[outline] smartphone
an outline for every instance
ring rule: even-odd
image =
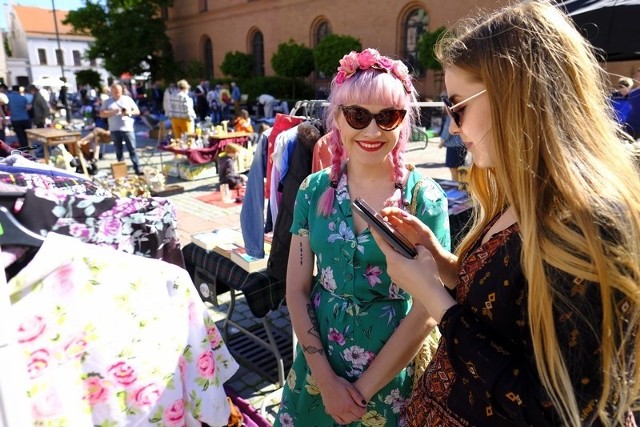
[[[384,238],[386,242],[390,244],[397,252],[408,258],[412,259],[417,256],[417,251],[411,242],[382,218],[380,214],[371,208],[362,198],[358,197],[352,202],[353,210]]]

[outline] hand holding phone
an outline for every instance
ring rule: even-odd
[[[385,240],[391,246],[399,253],[408,258],[412,259],[417,256],[417,251],[410,241],[383,219],[381,215],[370,207],[363,199],[358,197],[352,203],[353,211],[366,221],[368,225],[379,233]]]

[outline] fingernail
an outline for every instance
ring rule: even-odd
[[[405,218],[409,217],[408,216],[408,213],[404,211],[401,211],[401,216]]]

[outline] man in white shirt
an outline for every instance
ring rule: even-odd
[[[100,117],[107,118],[110,132],[115,148],[117,160],[122,161],[124,157],[123,150],[123,144],[125,145],[132,161],[134,170],[137,175],[143,175],[140,170],[138,157],[136,151],[136,139],[134,131],[134,120],[133,116],[141,114],[138,107],[131,97],[123,94],[124,88],[122,84],[118,82],[114,82],[111,87],[111,96],[102,104],[100,112]]]

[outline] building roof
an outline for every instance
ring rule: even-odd
[[[28,34],[56,34],[55,24],[53,17],[53,10],[19,5],[14,5],[13,8],[17,18],[22,24],[24,31]],[[63,24],[62,21],[67,18],[68,11],[56,9],[56,16],[58,23],[58,34],[63,35],[73,34],[73,26]]]

